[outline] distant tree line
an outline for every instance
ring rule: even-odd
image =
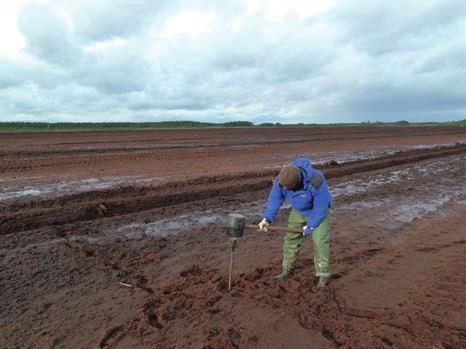
[[[409,121],[405,120],[401,120],[394,122],[372,121],[366,120],[368,121],[362,121],[361,124],[367,126],[405,126],[412,125],[416,126],[441,125],[465,125],[466,123],[466,119],[462,120],[455,121],[437,122],[418,122],[410,123]]]
[[[190,121],[173,121],[151,122],[98,122],[94,123],[88,122],[59,122],[55,123],[41,122],[0,122],[0,131],[8,131],[12,132],[17,131],[82,131],[129,130],[162,129],[165,128],[212,128],[235,127],[313,127],[356,126],[360,125],[367,126],[406,126],[451,125],[466,125],[466,118],[465,120],[444,122],[423,122],[411,123],[406,120],[402,120],[394,122],[370,121],[364,121],[360,123],[343,123],[321,124],[312,123],[306,124],[302,123],[292,124],[283,124],[278,122],[274,123],[270,122],[262,123],[256,125],[252,122],[248,121],[236,121],[221,123],[217,123]]]
[[[0,122],[0,131],[54,131],[77,130],[123,130],[172,128],[196,128],[219,127],[249,127],[254,126],[252,122],[246,121],[237,121],[221,123],[214,123],[190,121],[164,121],[160,122],[99,122],[95,123],[85,122],[59,122],[55,123],[39,122]]]
[[[361,124],[366,125],[382,125],[386,124],[393,125],[409,125],[410,123],[406,120],[402,120],[394,122],[390,122],[376,121],[372,121],[366,120],[368,121],[362,121]]]

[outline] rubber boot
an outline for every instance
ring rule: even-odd
[[[291,273],[287,271],[283,271],[283,272],[273,277],[274,280],[279,280],[277,281],[284,280],[290,277]]]
[[[313,292],[317,292],[322,289],[323,289],[327,286],[328,282],[328,278],[326,277],[319,277],[319,279],[317,285],[311,288],[312,293]]]

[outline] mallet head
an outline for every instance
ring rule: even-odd
[[[238,214],[230,214],[227,216],[226,225],[227,233],[230,238],[235,239],[242,237],[244,232],[246,219],[244,215]]]

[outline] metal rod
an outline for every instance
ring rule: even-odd
[[[291,233],[303,233],[303,229],[301,228],[293,228],[278,226],[272,225],[270,225],[266,228],[270,231],[293,232]],[[259,230],[257,225],[246,224],[245,228]]]
[[[233,260],[233,256],[235,248],[236,248],[237,240],[236,238],[231,238],[230,241],[230,248],[231,252],[230,256],[229,275],[228,290],[231,291],[232,283],[232,276]]]
[[[232,247],[230,257],[229,274],[228,290],[231,291],[232,281],[232,276],[233,258],[234,250]]]

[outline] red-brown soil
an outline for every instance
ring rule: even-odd
[[[34,134],[0,134],[0,329],[0,347],[85,348],[466,348],[466,295],[464,291],[466,263],[466,130],[460,127],[388,128],[362,128],[183,130],[137,132]],[[327,175],[335,201],[332,216],[332,278],[328,288],[315,294],[309,291],[314,282],[311,243],[306,240],[296,275],[286,281],[276,282],[271,277],[280,271],[282,234],[247,231],[236,249],[232,292],[227,291],[228,243],[221,219],[229,212],[241,212],[251,222],[259,221],[271,181],[277,169],[301,153],[310,156]],[[289,208],[283,208],[278,224],[285,224]]]

